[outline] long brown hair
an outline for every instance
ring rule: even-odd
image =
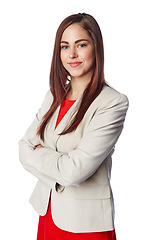
[[[49,122],[53,114],[57,108],[62,102],[70,88],[70,84],[67,84],[67,77],[69,74],[62,64],[60,57],[60,53],[61,49],[60,47],[60,43],[64,30],[72,24],[77,23],[83,28],[87,31],[92,40],[94,45],[95,57],[95,63],[94,72],[91,80],[85,90],[83,94],[82,100],[78,111],[72,122],[65,129],[61,134],[61,135],[69,133],[75,130],[83,118],[87,110],[93,101],[100,93],[104,85],[107,85],[104,78],[104,54],[103,41],[101,31],[98,24],[94,18],[90,15],[85,13],[74,14],[68,17],[63,20],[58,29],[56,35],[53,56],[51,64],[50,77],[50,89],[53,96],[53,102],[50,108],[47,113],[43,116],[41,124],[37,130],[37,134],[41,136],[40,137],[44,142],[44,132],[45,128]]]

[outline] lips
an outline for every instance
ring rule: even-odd
[[[78,67],[81,63],[82,62],[70,62],[69,65],[74,68],[74,67]]]

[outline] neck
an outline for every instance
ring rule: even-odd
[[[83,93],[89,83],[91,79],[92,75],[88,76],[87,77],[85,76],[84,78],[82,77],[79,78],[71,77],[71,88],[66,97],[66,99],[71,100],[75,100],[79,98]]]

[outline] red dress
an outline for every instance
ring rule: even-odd
[[[40,216],[39,219],[38,231],[37,236],[37,240],[116,240],[115,230],[111,231],[100,232],[82,233],[74,233],[63,230],[59,228],[54,224],[51,213],[51,201],[49,201],[49,206],[47,212],[45,216]],[[66,113],[74,103],[76,101],[68,100],[64,100],[61,107],[55,129],[59,123],[62,119]]]

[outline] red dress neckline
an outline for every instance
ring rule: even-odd
[[[65,99],[62,101],[71,102],[75,102],[77,100],[71,100]]]

